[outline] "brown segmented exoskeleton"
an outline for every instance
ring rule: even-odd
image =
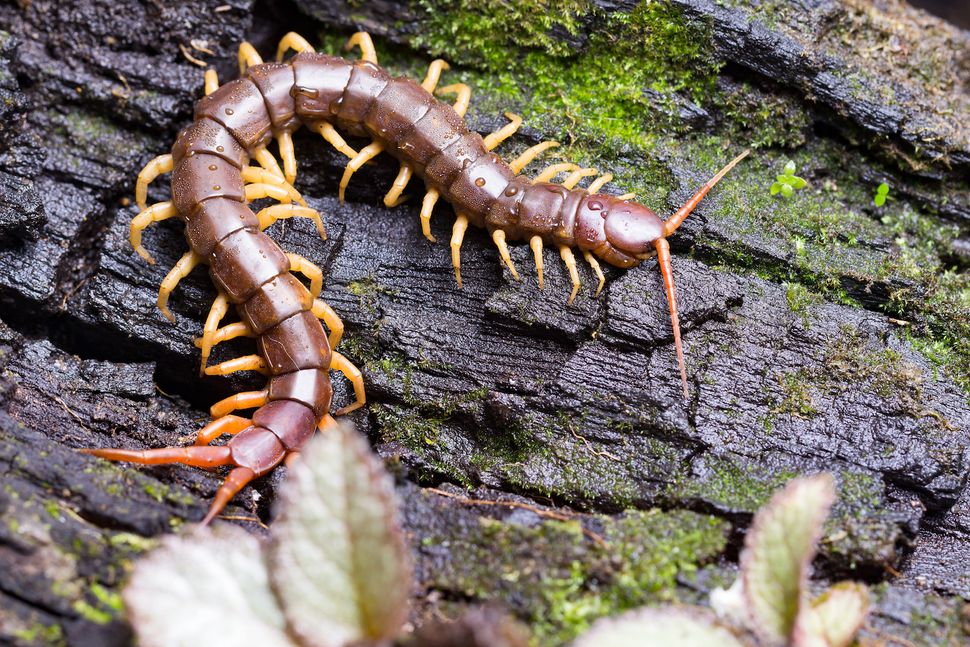
[[[211,407],[214,420],[199,431],[196,446],[147,450],[89,449],[84,451],[103,458],[147,464],[180,463],[203,467],[234,465],[202,522],[209,523],[242,487],[298,451],[316,429],[332,425],[330,369],[340,370],[354,385],[356,402],[334,413],[340,415],[365,404],[361,372],[334,350],[344,327],[333,310],[318,298],[323,273],[305,258],[286,253],[261,231],[281,218],[311,217],[325,239],[323,220],[293,187],[297,172],[291,133],[305,124],[350,159],[339,186],[340,201],[354,172],[383,151],[399,159],[400,170],[384,200],[387,206],[397,205],[412,175],[422,177],[428,189],[419,212],[423,233],[433,243],[429,220],[438,199],[451,203],[457,214],[450,243],[457,284],[461,287],[460,248],[469,223],[487,229],[512,277],[520,279],[509,253],[508,241],[527,240],[534,253],[540,287],[544,287],[542,253],[547,244],[557,247],[574,285],[567,302],[571,304],[581,288],[573,249],[578,249],[599,278],[597,296],[606,281],[596,258],[626,269],[656,254],[665,286],[684,395],[688,393],[668,239],[706,194],[748,151],[733,159],[666,221],[630,198],[597,193],[613,177],[607,173],[577,189],[582,178],[599,175],[597,170],[566,163],[553,164],[531,179],[519,173],[542,152],[559,144],[544,141],[507,163],[491,151],[518,130],[522,119],[507,112],[508,125],[485,137],[468,130],[463,118],[471,93],[464,83],[436,88],[446,62],[434,60],[423,83],[392,77],[378,65],[371,37],[360,31],[349,40],[345,49],[360,48],[361,61],[317,54],[305,39],[291,32],[280,41],[276,63],[264,63],[248,42],[239,47],[240,78],[220,87],[213,69],[205,73],[205,96],[197,103],[194,122],[179,134],[171,153],[153,159],[138,176],[135,199],[141,211],[131,222],[130,243],[145,260],[154,261],[141,244],[141,232],[151,223],[177,216],[184,221],[190,249],[163,281],[157,304],[166,316],[168,295],[197,264],[207,263],[218,292],[199,341],[204,374],[224,375],[241,370],[258,370],[270,376],[266,390],[238,394]],[[212,346],[242,335],[256,337],[259,353],[207,367]],[[147,206],[147,187],[159,174],[172,172],[172,200]],[[372,139],[361,151],[354,150],[339,133]],[[253,213],[247,203],[267,197],[281,203]],[[237,308],[241,322],[219,327],[231,304]],[[226,432],[234,437],[223,447],[208,444]],[[434,93],[457,96],[451,106],[436,99]],[[283,166],[266,147],[275,138]],[[290,273],[299,271],[311,281],[309,290]],[[234,415],[232,411],[255,408],[251,419]],[[291,48],[298,53],[285,63],[282,58]],[[328,340],[320,323],[321,318],[331,330]],[[560,184],[550,182],[561,173],[568,174]]]

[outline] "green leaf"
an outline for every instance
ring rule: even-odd
[[[799,189],[803,188],[807,186],[807,182],[802,178],[793,175],[790,179],[789,184],[795,189]]]
[[[842,582],[834,586],[817,598],[807,610],[806,622],[801,626],[801,630],[793,638],[793,647],[806,647],[820,643],[828,647],[846,647],[850,645],[864,621],[868,611],[870,599],[867,587],[861,584],[852,582]]]
[[[771,186],[770,191],[771,195],[775,195],[778,194],[781,189],[781,184],[777,182]]]
[[[884,205],[886,201],[886,197],[885,194],[880,194],[876,193],[873,200],[876,206],[880,207]]]
[[[788,161],[785,166],[784,170],[787,175],[793,175],[796,169],[796,165],[795,165],[794,161]]]
[[[807,605],[807,585],[810,565],[822,532],[822,526],[834,499],[834,485],[832,475],[820,474],[813,477],[794,479],[780,492],[774,495],[767,505],[757,513],[745,540],[745,547],[741,556],[741,575],[743,579],[743,591],[747,600],[755,632],[767,642],[787,643],[804,619],[803,610]]]
[[[882,183],[878,186],[877,190],[877,194],[882,195],[887,195],[889,191],[889,187],[887,183]]]
[[[166,537],[159,548],[137,562],[123,596],[130,620],[138,636],[138,644],[144,647],[236,647],[240,645],[259,645],[263,647],[296,647],[286,633],[284,617],[271,591],[261,544],[258,539],[233,526],[220,526],[213,530],[202,528],[192,535]]]
[[[743,643],[727,628],[719,623],[708,611],[699,607],[673,606],[643,608],[629,612],[614,618],[604,618],[593,624],[589,631],[574,642],[572,647],[694,647],[745,647]]]
[[[783,196],[787,198],[791,196],[793,192],[792,186],[786,183],[781,185],[781,192]]]
[[[792,176],[788,175],[776,175],[776,181],[781,184],[790,184]]]
[[[398,633],[406,617],[410,573],[391,480],[365,440],[349,425],[337,425],[335,429],[314,439],[303,452],[280,491],[281,513],[274,525],[274,532],[268,555],[272,582],[293,633],[309,647],[336,647],[351,643],[388,640]]]

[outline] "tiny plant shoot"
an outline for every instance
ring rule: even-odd
[[[878,207],[882,207],[885,203],[888,197],[890,186],[885,182],[880,184],[877,188],[876,193],[873,199],[874,204]]]
[[[776,176],[776,182],[772,184],[770,191],[771,195],[776,195],[780,193],[783,197],[788,198],[793,194],[794,190],[804,188],[808,184],[803,178],[795,176],[796,164],[792,161],[788,161],[784,168],[784,174]]]

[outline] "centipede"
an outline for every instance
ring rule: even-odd
[[[297,169],[292,133],[304,125],[349,159],[338,187],[340,202],[354,173],[382,152],[396,158],[400,169],[383,201],[389,208],[401,204],[407,184],[417,175],[427,185],[419,215],[423,235],[434,244],[430,218],[438,200],[449,203],[456,213],[450,244],[457,287],[461,287],[461,246],[470,223],[487,230],[512,278],[521,279],[509,252],[509,242],[526,241],[534,254],[539,287],[543,289],[543,249],[554,245],[567,269],[573,287],[566,304],[572,304],[580,289],[575,249],[598,277],[597,298],[606,283],[599,261],[628,269],[656,256],[663,281],[684,397],[689,393],[668,239],[707,194],[749,151],[736,156],[666,220],[628,195],[599,193],[614,176],[567,162],[551,164],[531,179],[522,173],[526,166],[558,142],[543,140],[507,163],[492,150],[517,132],[523,121],[517,114],[505,113],[508,124],[484,136],[467,128],[464,118],[472,92],[466,83],[437,87],[448,63],[434,59],[422,83],[391,75],[379,65],[370,35],[358,31],[346,43],[345,52],[359,51],[359,60],[317,53],[306,39],[291,31],[279,43],[275,62],[265,63],[252,45],[244,42],[238,49],[240,77],[221,85],[213,68],[204,73],[205,95],[195,105],[193,122],[179,133],[170,153],[153,158],[138,175],[134,194],[140,211],[130,223],[130,243],[148,263],[156,262],[142,244],[142,234],[150,225],[172,218],[182,219],[189,248],[163,280],[156,303],[165,317],[175,321],[167,303],[177,284],[199,265],[207,265],[217,293],[196,344],[200,349],[202,375],[226,375],[239,371],[258,371],[269,377],[265,389],[237,393],[211,406],[212,421],[198,431],[195,445],[141,450],[88,448],[81,451],[104,459],[150,465],[178,463],[201,468],[230,467],[201,523],[208,525],[247,484],[293,458],[318,429],[324,433],[338,417],[366,405],[363,373],[335,349],[345,329],[337,313],[320,298],[324,273],[306,258],[286,252],[263,231],[281,219],[312,219],[322,239],[327,239],[324,221],[295,188]],[[255,337],[258,353],[208,365],[214,346],[237,337]],[[333,395],[330,370],[342,373],[353,385],[354,402],[330,413]],[[171,199],[148,206],[148,185],[167,172],[171,174]],[[254,213],[250,203],[264,198],[275,203]],[[357,151],[343,136],[370,139]],[[232,306],[240,321],[221,325]],[[212,444],[225,435],[232,436],[224,445]],[[593,178],[585,188],[578,187],[583,178]],[[275,142],[280,161],[268,148]],[[237,413],[253,409],[249,418]]]

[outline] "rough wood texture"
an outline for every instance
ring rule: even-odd
[[[463,291],[455,287],[447,244],[429,245],[419,232],[419,187],[407,205],[390,211],[379,205],[397,169],[385,156],[356,174],[343,206],[334,197],[344,160],[314,135],[297,136],[298,188],[325,217],[330,238],[321,244],[311,223],[294,222],[270,231],[285,247],[317,263],[326,273],[324,296],[349,326],[341,351],[364,368],[370,406],[352,417],[396,472],[417,562],[415,621],[486,600],[500,600],[551,643],[564,641],[595,615],[671,595],[691,601],[730,578],[741,532],[772,489],[794,474],[828,469],[838,476],[842,492],[817,564],[823,577],[861,579],[876,585],[878,607],[866,630],[872,637],[902,636],[916,644],[962,644],[959,612],[970,593],[969,405],[958,358],[934,365],[919,340],[959,337],[969,321],[967,299],[940,300],[940,288],[922,273],[898,270],[906,249],[937,245],[912,263],[948,267],[965,287],[970,161],[965,88],[885,73],[895,98],[853,76],[860,61],[797,34],[836,29],[871,10],[866,3],[803,2],[799,13],[763,22],[743,3],[679,0],[670,5],[687,24],[698,23],[723,62],[716,91],[796,114],[788,139],[762,149],[718,190],[673,240],[692,398],[682,402],[661,280],[652,262],[628,272],[611,271],[604,295],[592,299],[593,274],[581,269],[584,290],[574,306],[564,305],[570,281],[556,253],[546,250],[546,290],[538,290],[528,247],[511,251],[525,281],[512,282],[486,235],[470,231],[462,253]],[[35,2],[0,9],[0,228],[0,643],[123,645],[131,640],[114,596],[132,560],[159,535],[201,518],[218,476],[180,467],[140,469],[108,464],[72,451],[80,446],[152,447],[190,442],[212,401],[259,381],[198,378],[198,352],[192,344],[215,292],[202,271],[184,281],[170,303],[178,323],[170,324],[154,308],[157,284],[186,247],[178,223],[165,223],[145,235],[158,265],[147,267],[126,243],[135,174],[149,158],[168,149],[202,90],[201,72],[178,49],[203,40],[214,56],[190,49],[233,79],[237,43],[250,38],[269,56],[279,35],[291,29],[336,40],[360,25],[399,45],[416,45],[432,23],[420,4],[313,2],[269,6],[239,0],[159,3]],[[679,205],[715,168],[677,144],[705,134],[734,148],[759,131],[726,129],[728,107],[698,103],[684,91],[661,103],[687,131],[653,125],[661,144],[618,143],[613,155],[584,161],[636,180],[640,168],[664,181],[649,198],[660,213]],[[830,221],[788,224],[785,203],[758,199],[791,151],[805,152],[806,209],[851,209],[860,224],[851,243]],[[281,469],[244,491],[227,513],[256,533],[268,521]],[[597,22],[635,8],[631,2],[600,2],[574,33],[549,32],[578,56],[596,40]],[[484,84],[475,86],[469,124],[483,134],[501,125],[504,95]],[[896,207],[922,222],[898,233],[871,206],[871,186],[889,177]],[[531,122],[511,143],[514,151],[564,131],[555,117]],[[967,60],[967,35],[919,17],[960,56]],[[390,64],[420,70],[428,50],[395,49]],[[825,204],[825,183],[864,185],[861,191]],[[440,208],[432,228],[439,241],[448,240],[452,215]],[[889,44],[868,54],[873,69],[895,65]],[[462,499],[513,500],[529,507],[470,505]],[[216,361],[249,351],[243,341],[217,350]],[[579,601],[589,615],[569,618],[564,604]],[[888,12],[913,21],[911,11],[889,2]],[[338,378],[337,403],[348,401],[348,387]],[[542,516],[551,512],[577,520],[563,525]],[[155,200],[168,194],[163,180],[151,188]],[[725,214],[752,213],[757,226]]]

